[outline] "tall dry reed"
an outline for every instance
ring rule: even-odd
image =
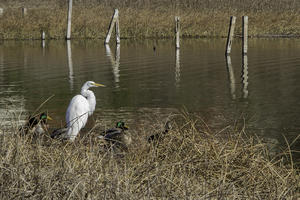
[[[8,132],[1,131],[0,140],[0,199],[7,199],[111,199],[211,199],[299,199],[299,170],[294,167],[288,151],[277,156],[272,156],[268,146],[255,137],[248,136],[243,129],[239,130],[227,127],[221,130],[214,131],[198,117],[190,114],[181,114],[173,119],[173,129],[159,143],[147,144],[146,137],[153,132],[153,127],[142,127],[137,125],[135,130],[131,130],[134,142],[127,152],[119,151],[106,148],[95,138],[99,133],[95,129],[87,135],[78,139],[73,143],[63,142],[51,139],[46,135],[42,137],[35,139],[30,136],[21,136],[13,129]]]

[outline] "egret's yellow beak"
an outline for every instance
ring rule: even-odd
[[[49,116],[47,116],[47,120],[54,120]]]
[[[98,86],[102,87],[106,87],[106,86],[102,84],[94,83],[95,86],[100,87]]]

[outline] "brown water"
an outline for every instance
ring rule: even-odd
[[[173,41],[169,40],[147,41],[122,41],[118,48],[113,44],[104,47],[103,41],[72,41],[68,49],[67,43],[63,41],[46,41],[43,48],[40,41],[3,41],[0,46],[0,106],[2,114],[2,123],[4,124],[10,113],[17,111],[32,112],[45,100],[52,95],[56,95],[43,106],[55,120],[55,124],[63,124],[66,109],[72,96],[80,92],[80,88],[85,81],[90,80],[107,85],[107,88],[96,88],[92,90],[96,93],[97,103],[94,119],[110,123],[122,119],[132,124],[142,123],[154,119],[158,121],[184,107],[189,111],[199,113],[211,127],[220,128],[229,125],[234,125],[236,121],[243,123],[249,131],[263,136],[284,147],[283,134],[291,141],[300,134],[300,39],[249,39],[248,57],[241,57],[241,40],[235,39],[230,58],[226,59],[224,55],[225,39],[191,39],[182,41],[180,50],[175,51]],[[300,149],[299,141],[292,147]]]

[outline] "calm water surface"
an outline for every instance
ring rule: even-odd
[[[69,45],[63,41],[46,41],[43,49],[40,41],[27,41],[23,42],[5,41],[0,44],[0,95],[1,120],[4,125],[9,114],[15,111],[31,112],[50,96],[56,95],[42,107],[47,109],[57,124],[64,124],[65,112],[71,98],[80,91],[81,86],[85,81],[90,80],[107,85],[107,88],[94,88],[97,100],[97,105],[93,118],[108,123],[123,119],[130,124],[137,124],[146,121],[160,120],[158,116],[163,117],[175,112],[182,107],[186,107],[188,111],[197,113],[202,116],[210,126],[219,128],[245,121],[245,125],[248,130],[272,140],[280,146],[284,146],[283,134],[291,141],[300,134],[300,39],[249,39],[248,56],[241,57],[241,41],[235,39],[230,58],[224,58],[225,39],[192,39],[183,41],[180,50],[175,51],[173,41],[169,40],[147,41],[123,41],[118,48],[113,43],[109,46],[104,46],[102,41],[73,41]],[[299,141],[294,147],[300,149]]]

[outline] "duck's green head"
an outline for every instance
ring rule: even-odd
[[[119,121],[118,123],[117,121],[116,128],[124,129],[122,130],[128,130],[128,125],[127,127],[123,121]]]
[[[48,115],[47,113],[41,113],[40,116],[40,120],[44,121],[48,120],[52,120],[53,119],[49,116]]]

